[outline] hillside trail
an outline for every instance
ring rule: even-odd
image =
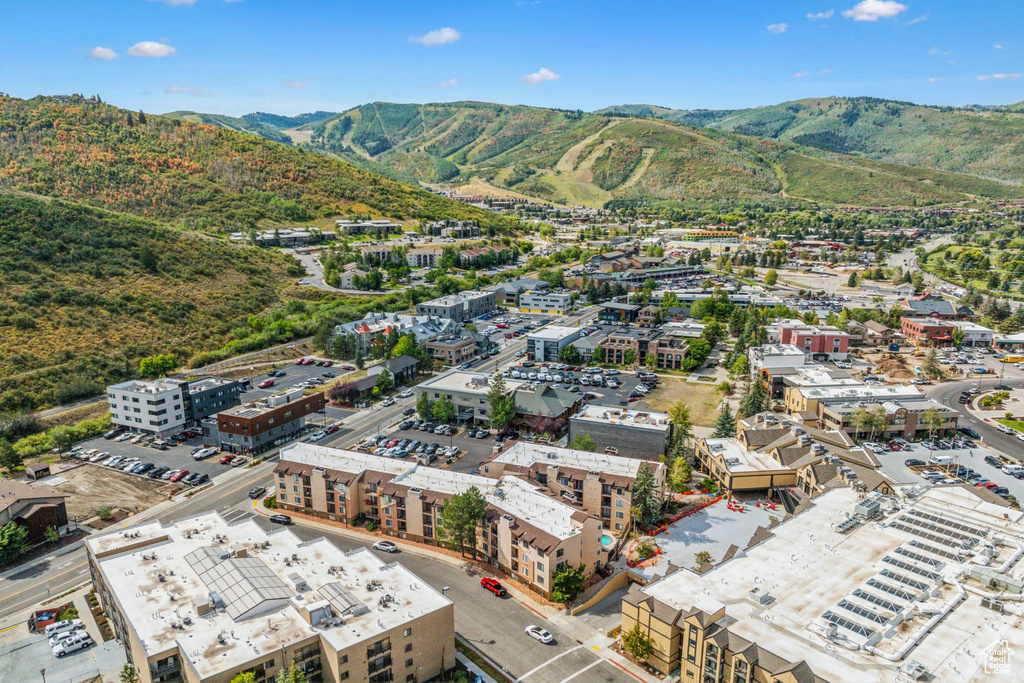
[[[630,175],[625,182],[616,189],[625,189],[631,187],[637,183],[643,176],[646,172],[653,158],[655,150],[654,148],[642,148],[642,158],[641,162],[638,166]]]

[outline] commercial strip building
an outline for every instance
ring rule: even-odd
[[[490,376],[484,373],[452,369],[424,381],[414,387],[418,401],[420,394],[425,394],[430,402],[438,401],[442,396],[449,398],[455,408],[458,422],[463,423],[480,422],[486,424],[490,422],[490,406],[487,400],[487,395],[490,390]],[[504,378],[506,390],[510,393],[525,383],[519,380]]]
[[[953,326],[963,331],[964,337],[962,345],[969,347],[989,347],[993,346],[995,332],[991,329],[972,322],[957,320],[952,322]]]
[[[449,320],[459,323],[469,322],[473,319],[490,313],[495,310],[495,292],[465,291],[454,294],[437,298],[417,305],[417,316],[428,316]]]
[[[951,321],[941,320],[934,318],[919,318],[901,317],[901,332],[908,338],[921,345],[930,346],[947,346],[952,344],[952,332],[955,327]]]
[[[759,527],[749,539],[738,539],[716,566],[700,574],[682,568],[645,587],[633,586],[622,602],[622,633],[638,626],[655,647],[648,663],[665,675],[678,669],[680,681],[760,681],[806,683],[997,680],[989,667],[1024,649],[1024,631],[1017,626],[1024,612],[1021,596],[1022,515],[992,494],[974,487],[899,488],[896,496],[864,494],[850,486],[833,489],[808,502],[800,512],[769,528]]]
[[[601,519],[605,529],[619,536],[629,528],[633,496],[633,486],[640,468],[645,465],[650,469],[659,495],[664,491],[666,466],[658,461],[647,462],[631,458],[518,442],[509,449],[481,464],[481,471],[485,476],[496,479],[511,475],[545,487],[553,494]]]
[[[336,230],[340,233],[346,235],[372,234],[380,238],[385,237],[389,234],[400,232],[402,228],[401,224],[397,224],[385,219],[380,219],[376,220],[361,221],[351,220],[335,220]]]
[[[50,486],[37,486],[5,478],[0,478],[0,528],[14,522],[22,526],[28,531],[27,540],[31,545],[45,542],[47,529],[56,529],[63,534],[63,530],[68,524],[68,519],[65,502],[65,494],[60,493]]]
[[[564,348],[579,339],[582,328],[578,327],[566,327],[549,325],[528,333],[527,338],[526,353],[527,359],[542,362],[557,362],[559,352]]]
[[[793,345],[771,344],[766,344],[761,346],[751,347],[748,351],[748,359],[752,374],[757,374],[766,369],[799,367],[809,364],[808,353]]]
[[[294,664],[310,683],[426,681],[454,666],[454,604],[398,562],[386,563],[364,548],[345,553],[324,538],[304,541],[286,528],[267,533],[254,521],[228,523],[215,511],[163,525],[156,521],[91,537],[86,541],[89,569],[98,598],[141,683],[180,681],[226,683],[241,673],[254,673],[256,682],[274,681]]]
[[[572,307],[572,297],[571,293],[543,292],[528,291],[519,295],[519,312],[553,315],[566,315]]]
[[[603,323],[608,323],[623,322],[630,323],[635,322],[638,314],[642,307],[638,305],[625,303],[607,302],[600,305],[599,320]]]
[[[332,231],[322,231],[315,228],[309,229],[279,229],[257,233],[254,239],[256,246],[267,247],[277,246],[282,247],[299,247],[315,243],[336,240],[336,233]],[[232,232],[229,237],[233,242],[247,242],[252,239],[249,234],[241,232]]]
[[[306,396],[301,388],[294,388],[218,413],[215,418],[210,418],[203,422],[206,441],[229,453],[259,454],[300,436],[306,431],[306,417],[325,410],[325,397],[321,391]]]
[[[530,292],[536,294],[550,287],[549,283],[541,279],[527,277],[512,281],[495,284],[487,288],[487,291],[491,291],[495,293],[496,303],[501,304],[510,303],[514,303],[517,295],[520,295],[525,292]]]
[[[300,443],[283,449],[276,472],[279,509],[348,522],[372,518],[388,536],[431,544],[438,543],[438,521],[448,499],[475,486],[487,500],[487,520],[477,539],[477,551],[493,566],[510,575],[523,586],[550,598],[554,575],[562,565],[583,566],[590,572],[605,559],[602,550],[603,525],[599,518],[567,500],[552,496],[544,487],[515,476],[493,478],[432,468],[406,461]]]
[[[587,435],[603,450],[611,449],[620,456],[653,460],[666,453],[673,433],[668,414],[664,413],[617,408],[590,404],[583,407],[581,411],[569,418],[568,443],[580,435]]]

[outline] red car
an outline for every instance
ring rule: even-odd
[[[481,585],[487,590],[491,592],[496,596],[503,597],[507,595],[506,589],[495,579],[486,577],[481,580]]]
[[[219,460],[220,464],[225,465],[230,464],[235,458],[235,456],[231,454],[227,454]]]
[[[333,361],[327,360],[328,361],[324,361],[324,367],[329,367],[333,366]]]
[[[393,447],[397,446],[400,441],[400,439],[391,439],[393,440],[388,441],[386,445],[387,448],[393,448]]]
[[[341,369],[347,371],[352,371],[356,369],[355,366],[345,364],[347,365],[341,365]]]
[[[189,470],[182,470],[171,477],[169,481],[173,482],[177,482],[190,474]]]
[[[329,435],[334,433],[338,431],[340,427],[336,425],[332,425],[323,430],[325,434]]]
[[[297,365],[303,365],[304,363],[302,358],[300,358],[296,360],[294,364]]]
[[[273,379],[268,379],[259,383],[258,386],[260,388],[268,388],[274,386],[275,382]]]

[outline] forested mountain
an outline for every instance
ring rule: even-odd
[[[258,135],[282,144],[291,144],[291,140],[288,135],[271,126],[256,121],[216,114],[201,113],[190,111],[175,111],[163,115],[169,118],[222,127],[240,132]]]
[[[215,348],[226,340],[234,326],[245,328],[248,315],[261,313],[281,303],[280,287],[289,277],[287,270],[291,259],[275,252],[242,246],[184,231],[166,228],[146,219],[68,203],[0,192],[0,414],[67,402],[97,394],[106,384],[136,376],[140,358],[155,354],[173,353],[181,364],[198,350]]]
[[[601,205],[613,200],[700,201],[785,201],[790,198],[817,202],[874,206],[931,205],[988,197],[1024,197],[1024,189],[964,175],[912,168],[834,153],[814,147],[765,139],[665,120],[673,110],[647,106],[627,107],[620,114],[655,118],[628,118],[571,111],[470,102],[423,104],[372,103],[288,132],[298,143],[326,153],[362,158],[424,182],[456,184],[477,178],[496,186],[559,203]],[[693,122],[721,126],[731,112],[688,113]]]
[[[318,112],[306,113],[291,117],[262,112],[257,112],[244,115],[241,118],[251,123],[272,127],[278,129],[285,129],[294,128],[335,116],[336,112],[316,111]]]
[[[88,205],[160,219],[177,225],[220,232],[278,225],[303,224],[328,217],[366,214],[398,220],[456,218],[471,218],[495,230],[515,227],[511,220],[420,190],[331,158],[228,129],[122,110],[93,100],[60,101],[53,98],[18,99],[0,96],[0,187],[75,200]]]
[[[1022,103],[1000,107],[937,107],[867,97],[845,98],[828,97],[806,99],[770,106],[738,110],[676,110],[645,105],[626,105],[600,110],[606,114],[647,116],[694,125],[700,125],[752,136],[788,141],[832,152],[857,155],[898,164],[962,173],[1016,183],[1024,183],[1024,109]]]

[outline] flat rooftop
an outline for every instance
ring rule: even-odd
[[[130,380],[124,382],[109,386],[107,390],[119,390],[136,393],[144,393],[155,394],[180,388],[182,384],[176,381],[164,380],[147,381],[143,380]]]
[[[814,366],[804,366],[796,368],[794,373],[785,376],[785,382],[790,385],[804,388],[834,386],[863,386],[863,382],[849,376],[846,371],[831,371],[819,365]]]
[[[981,594],[990,589],[967,577],[974,567],[1003,570],[1017,581],[1021,575],[1021,512],[985,502],[963,487],[937,487],[925,490],[904,487],[897,497],[879,498],[881,515],[844,533],[838,530],[865,498],[854,489],[838,488],[816,498],[809,509],[772,528],[768,538],[700,576],[684,568],[642,589],[643,593],[681,611],[694,606],[710,611],[724,606],[726,616],[719,624],[735,634],[793,663],[805,660],[815,674],[833,682],[893,683],[910,679],[900,676],[900,668],[913,659],[930,673],[929,680],[946,681],[995,680],[984,673],[985,650],[1004,638],[1013,652],[1024,648],[1024,630],[1016,626],[1024,613],[1022,602],[1006,599],[1002,613],[981,606]]]
[[[528,468],[535,463],[542,463],[589,471],[595,471],[605,474],[625,476],[635,478],[639,469],[646,461],[618,456],[521,442],[517,443],[496,457],[491,461]]]
[[[492,376],[482,373],[453,369],[419,384],[420,388],[438,391],[452,391],[476,393],[484,395],[490,391],[489,382]],[[504,382],[507,390],[512,391],[521,386],[525,382],[505,377]]]
[[[734,473],[789,470],[790,469],[767,454],[756,450],[749,450],[734,438],[709,438],[704,440],[712,456],[721,456],[725,465],[729,472]]]
[[[607,424],[615,424],[661,432],[669,431],[671,423],[667,413],[617,408],[590,404],[585,406],[582,410],[571,418],[571,420]]]
[[[753,347],[749,350],[760,356],[806,356],[807,352],[791,344],[766,344],[757,347]]]
[[[304,542],[287,528],[267,533],[254,520],[230,525],[215,511],[165,525],[156,521],[86,540],[87,546],[149,657],[180,648],[202,679],[233,670],[293,643],[319,635],[336,651],[376,639],[381,633],[448,606],[451,602],[400,564],[383,562],[365,548],[345,553],[324,538]],[[323,615],[340,617],[340,624],[320,625]],[[303,615],[314,614],[313,625]]]
[[[207,377],[189,383],[188,388],[190,393],[196,393],[213,389],[237,383],[237,380],[233,380],[216,377]]]
[[[553,326],[549,325],[538,330],[527,333],[528,338],[551,340],[559,340],[578,333],[581,329],[577,327]]]
[[[304,398],[304,393],[301,388],[290,388],[260,399],[221,411],[219,415],[247,418],[254,418],[288,404]]]
[[[474,300],[483,297],[494,296],[494,291],[465,291],[436,298],[432,300],[421,302],[419,306],[450,306]]]
[[[917,388],[911,385],[880,385],[874,386],[862,384],[858,386],[840,386],[814,387],[800,390],[804,397],[820,399],[842,399],[847,398],[854,400],[868,398],[875,399],[879,398],[896,399],[911,399],[923,396]]]

